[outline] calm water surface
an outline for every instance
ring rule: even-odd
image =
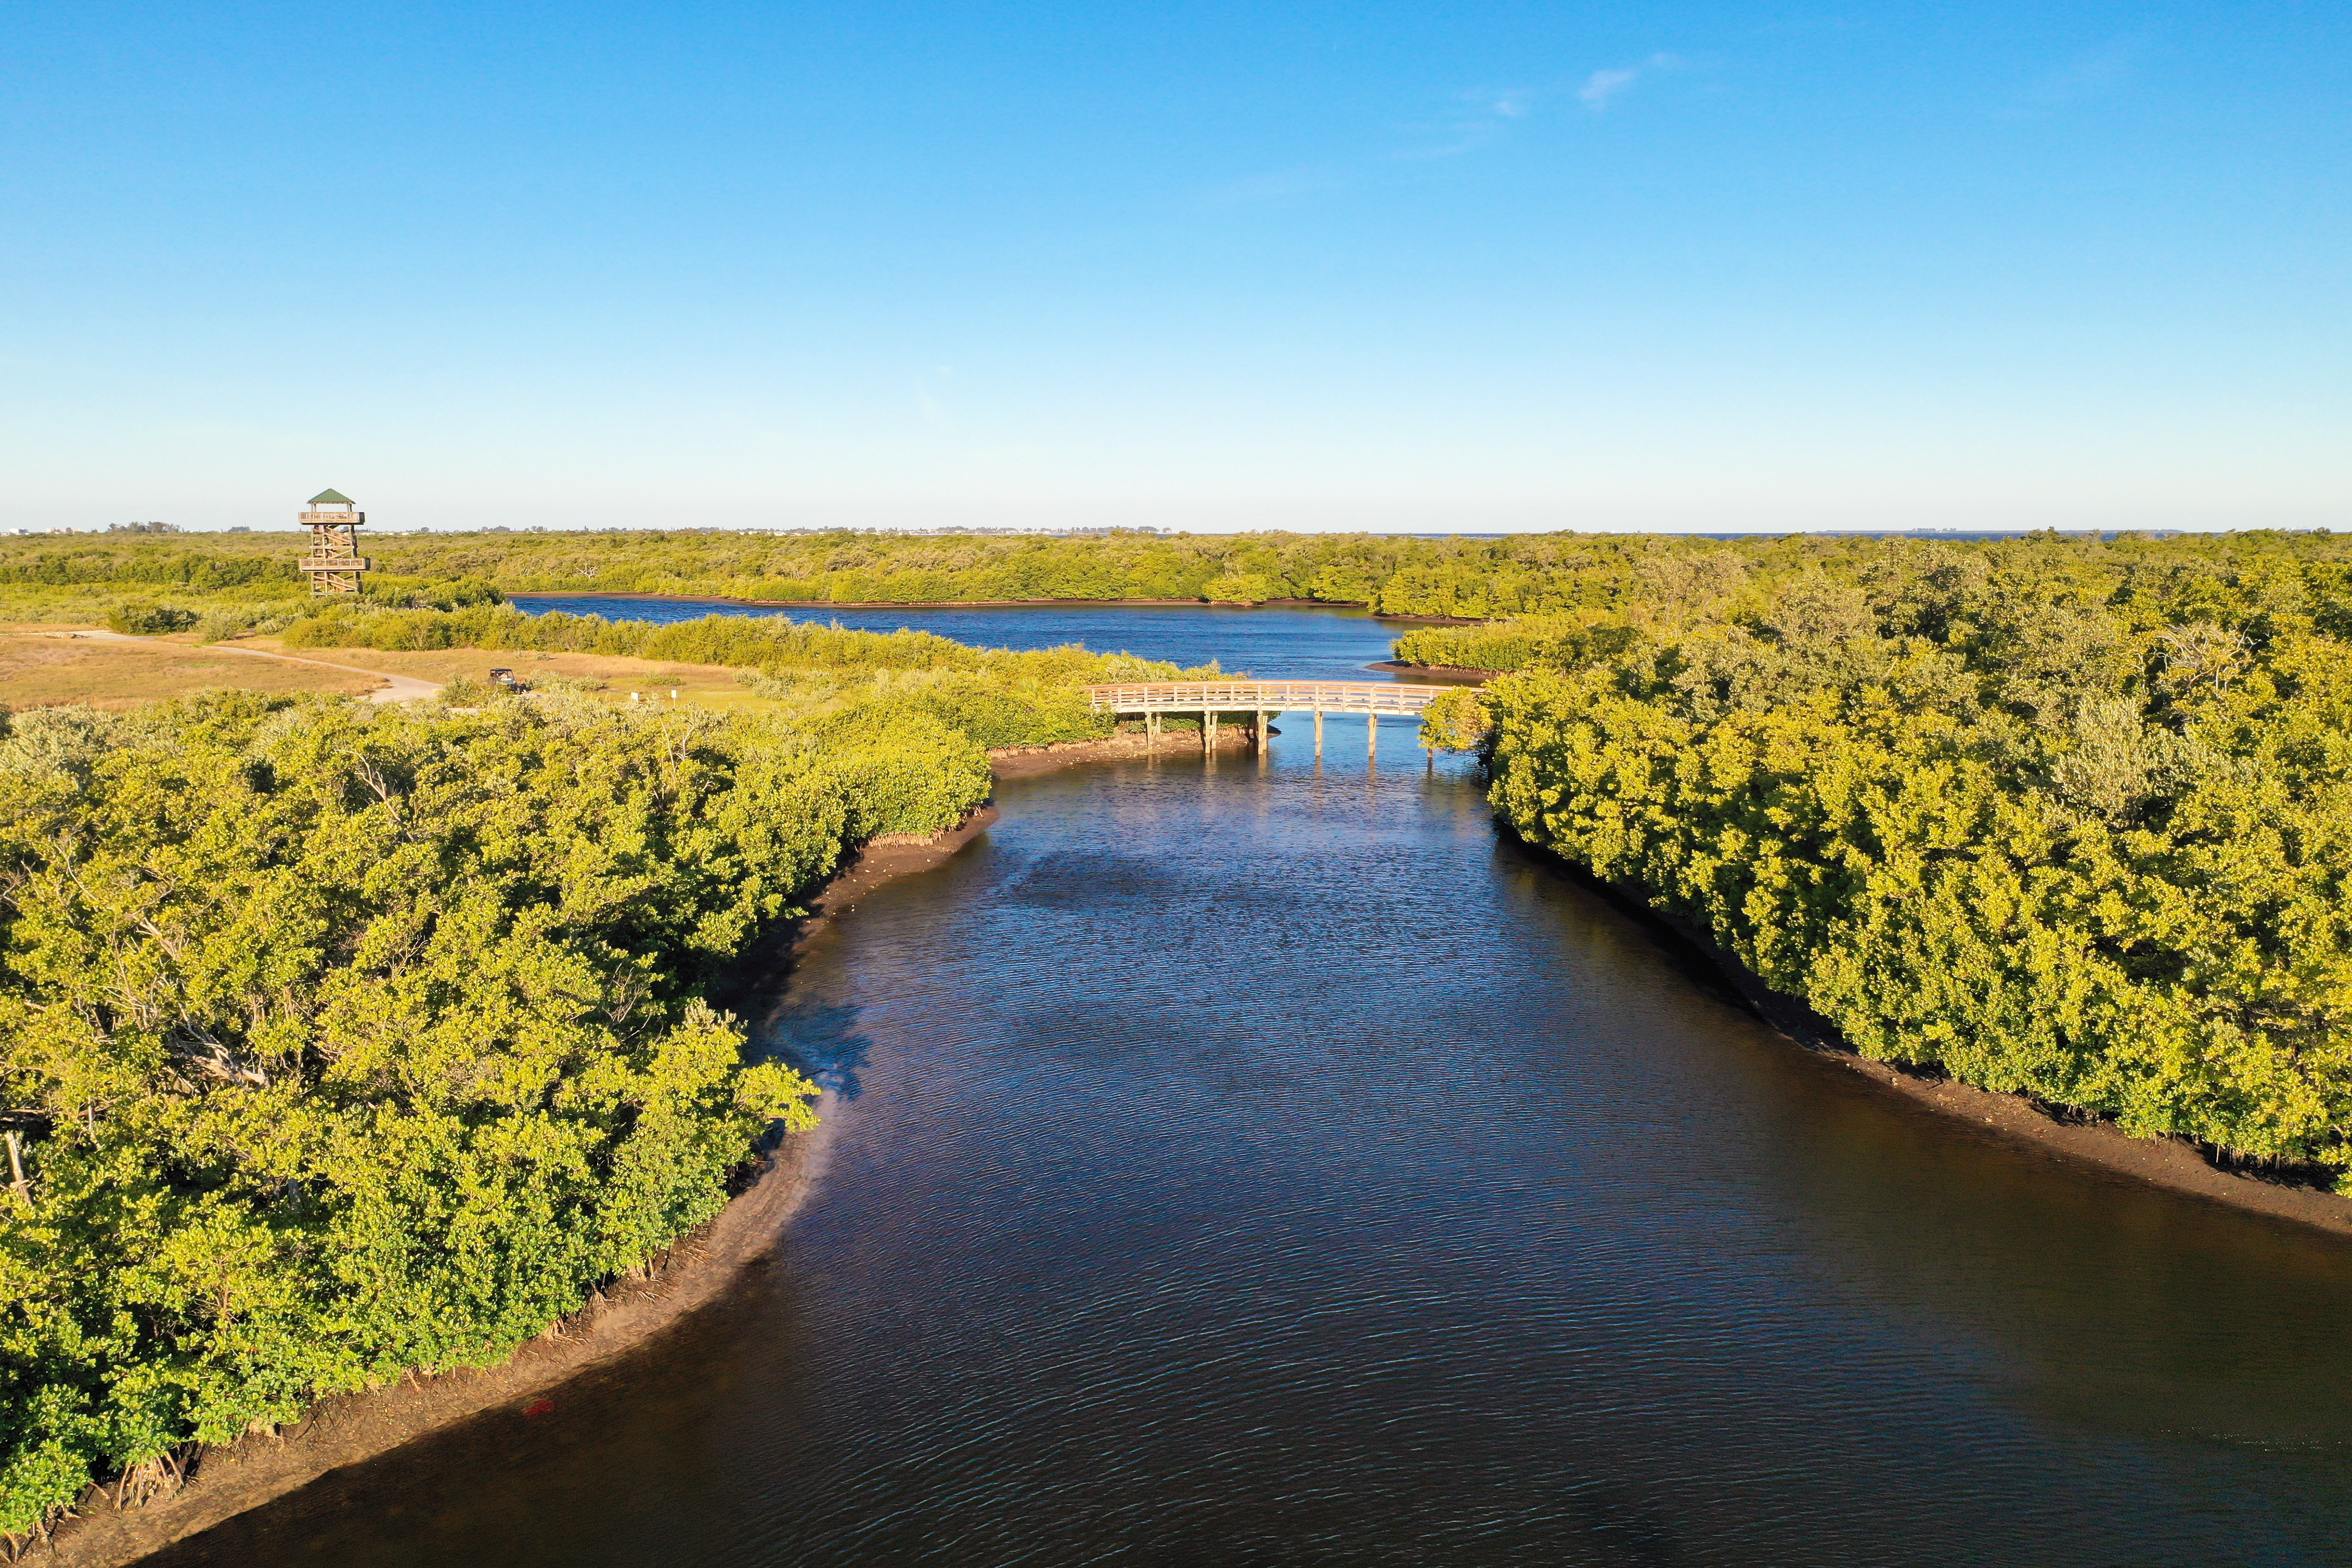
[[[604,595],[535,595],[515,601],[517,607],[534,614],[555,611],[664,622],[695,619],[716,612],[885,632],[911,627],[976,646],[1029,650],[1077,642],[1099,651],[1132,653],[1192,668],[1217,661],[1227,673],[1305,679],[1367,679],[1362,666],[1390,658],[1402,625],[1377,620],[1366,611],[1325,606],[1256,608],[1204,605],[1037,607],[752,609],[709,600],[642,599]]]
[[[1360,734],[1339,722],[1319,768],[1301,721],[1260,761],[1171,755],[1006,784],[1002,822],[949,865],[882,888],[817,940],[765,1028],[832,1089],[824,1174],[771,1263],[715,1307],[530,1418],[507,1410],[338,1477],[165,1554],[165,1564],[1990,1564],[2340,1563],[2352,1556],[2352,1285],[2344,1251],[2287,1229],[2066,1166],[1923,1112],[1774,1037],[1617,911],[1495,837],[1475,782],[1456,767],[1425,777],[1402,724],[1368,769]]]

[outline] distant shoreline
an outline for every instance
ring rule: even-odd
[[[507,593],[509,602],[557,598],[607,598],[663,603],[733,605],[750,607],[797,609],[919,610],[1087,607],[1172,607],[1247,609],[1269,607],[1370,609],[1365,602],[1286,598],[1244,604],[1189,598],[1034,599],[965,601],[811,601],[751,599],[721,595],[674,595],[594,589],[518,590]]]
[[[1481,618],[1378,612],[1364,601],[1337,601],[1300,598],[1274,598],[1248,604],[1192,598],[1028,599],[971,601],[805,601],[754,599],[720,595],[678,595],[595,589],[535,589],[507,592],[506,602],[518,605],[535,600],[595,598],[660,603],[719,605],[757,608],[822,610],[950,610],[1082,608],[1202,608],[1244,610],[1270,608],[1363,610],[1374,620],[1406,624],[1473,626],[1491,624]]]

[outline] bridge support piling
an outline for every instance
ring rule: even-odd
[[[1088,687],[1090,710],[1119,719],[1140,715],[1147,752],[1155,752],[1167,734],[1169,715],[1193,712],[1200,716],[1202,752],[1212,756],[1218,747],[1221,717],[1228,714],[1247,729],[1250,745],[1263,754],[1269,751],[1273,718],[1284,711],[1306,711],[1315,721],[1315,757],[1321,762],[1326,718],[1332,713],[1367,715],[1367,755],[1378,763],[1378,716],[1413,717],[1444,692],[1444,689],[1370,682],[1222,680],[1201,682],[1143,682]]]

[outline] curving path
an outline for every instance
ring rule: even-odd
[[[373,702],[409,701],[436,697],[442,686],[413,677],[251,648],[237,647],[228,643],[203,644],[207,648],[375,677],[388,683],[384,688],[365,693],[362,700]],[[97,639],[140,645],[153,645],[155,638],[97,629],[72,631],[70,637]]]

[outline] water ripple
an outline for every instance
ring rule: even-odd
[[[1160,760],[1007,785],[1003,822],[951,865],[868,895],[797,974],[772,1036],[840,1093],[825,1184],[756,1286],[533,1422],[454,1435],[314,1489],[304,1505],[190,1542],[172,1561],[618,1564],[1885,1564],[2327,1563],[2352,1534],[2352,1294],[2337,1253],[2239,1219],[1990,1145],[1777,1042],[1608,908],[1496,839],[1473,780],[1312,758],[1286,738],[1268,763]]]

